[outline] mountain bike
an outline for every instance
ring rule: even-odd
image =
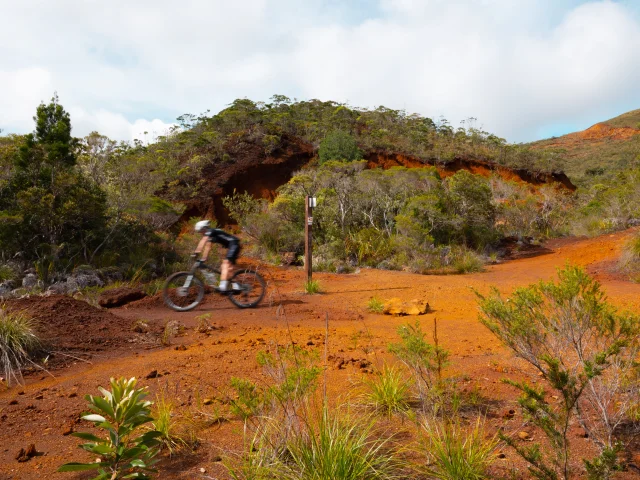
[[[176,311],[182,312],[191,310],[202,302],[206,289],[205,285],[211,288],[218,284],[220,273],[218,269],[208,266],[197,259],[190,271],[183,271],[175,273],[168,277],[163,288],[163,296],[165,304],[170,308]],[[235,272],[229,281],[229,286],[237,286],[226,291],[215,291],[219,294],[227,297],[235,305],[240,308],[251,308],[257,306],[264,296],[266,288],[266,284],[263,278],[255,269],[242,269]]]

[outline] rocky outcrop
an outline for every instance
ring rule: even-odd
[[[233,152],[234,161],[229,163],[217,163],[203,169],[204,185],[200,190],[197,198],[182,200],[188,206],[182,215],[179,223],[183,225],[191,218],[215,218],[221,226],[234,223],[223,204],[223,198],[236,192],[247,192],[256,198],[271,200],[275,198],[277,189],[289,181],[295,173],[315,160],[315,147],[297,138],[283,136],[279,145],[272,153],[266,154],[263,145],[245,142]],[[368,168],[390,168],[396,166],[403,166],[409,168],[423,168],[429,166],[435,166],[443,178],[449,176],[460,170],[467,170],[475,174],[486,176],[496,174],[507,180],[517,181],[537,186],[552,183],[571,191],[576,189],[567,176],[562,173],[533,173],[523,169],[512,169],[480,159],[468,158],[460,158],[444,163],[434,160],[426,160],[399,153],[372,151],[364,155]]]

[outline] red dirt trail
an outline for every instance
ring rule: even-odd
[[[389,358],[385,346],[396,339],[396,327],[416,317],[390,317],[368,313],[365,308],[370,297],[428,300],[434,312],[418,318],[428,331],[437,317],[439,342],[452,352],[447,376],[460,375],[461,389],[477,389],[494,407],[486,419],[492,429],[503,425],[506,432],[516,432],[523,427],[521,415],[506,421],[499,412],[516,408],[516,391],[500,382],[503,377],[537,379],[534,375],[508,352],[478,320],[477,302],[473,289],[485,294],[493,284],[503,293],[534,282],[555,278],[555,270],[568,262],[585,266],[603,285],[609,297],[617,305],[637,312],[640,308],[640,286],[617,277],[612,268],[629,231],[588,239],[563,239],[547,243],[551,253],[490,266],[482,273],[460,276],[432,276],[364,269],[355,275],[314,274],[321,284],[322,295],[302,295],[303,271],[289,268],[266,268],[270,287],[264,305],[254,310],[239,310],[224,298],[210,296],[194,312],[178,313],[168,310],[156,299],[147,299],[107,312],[98,310],[86,315],[104,315],[95,319],[118,339],[113,348],[94,349],[88,361],[75,361],[69,366],[51,371],[55,378],[40,372],[27,375],[27,386],[0,391],[0,480],[88,478],[80,475],[54,473],[58,466],[68,461],[88,461],[92,458],[77,447],[79,439],[64,434],[70,430],[89,431],[87,423],[77,420],[85,409],[84,394],[97,394],[97,386],[106,386],[111,376],[136,376],[154,392],[164,385],[185,405],[193,404],[197,398],[219,398],[227,389],[230,377],[248,377],[264,382],[265,378],[255,361],[256,354],[273,340],[285,343],[293,339],[298,345],[324,353],[325,314],[329,317],[329,344],[328,393],[334,403],[340,403],[349,387],[364,374],[358,365],[370,362],[376,367]],[[208,427],[199,433],[202,443],[194,455],[162,460],[161,479],[229,478],[218,457],[239,453],[242,446],[242,421],[230,417],[227,422]],[[173,339],[171,346],[163,346],[148,339],[157,337],[167,320],[177,320],[186,326],[186,335]],[[495,465],[495,475],[505,475],[513,468],[520,472],[516,478],[528,478],[512,450],[504,448],[505,458]],[[22,464],[15,461],[16,452],[34,442],[39,455]],[[208,314],[214,328],[207,334],[195,332],[200,316]],[[133,333],[132,324],[141,318],[150,325],[151,334]],[[73,334],[78,351],[89,352],[82,335]],[[571,439],[575,448],[589,450],[587,439]],[[213,417],[221,406],[215,403],[206,410]],[[347,368],[335,369],[337,359],[345,359]],[[160,377],[144,379],[154,369]],[[631,471],[618,478],[633,478]],[[397,429],[409,428],[398,421]],[[534,441],[542,436],[533,430]]]

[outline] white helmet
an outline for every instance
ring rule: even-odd
[[[205,231],[205,230],[210,228],[210,221],[208,220],[200,220],[202,221],[198,221],[195,225],[195,232],[200,233]]]

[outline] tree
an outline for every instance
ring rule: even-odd
[[[320,144],[319,151],[319,162],[322,164],[332,160],[347,161],[362,160],[362,153],[358,147],[355,138],[345,131],[340,130],[336,130],[326,135]]]
[[[14,156],[14,170],[6,183],[0,190],[0,216],[3,220],[0,224],[0,242],[4,251],[22,252],[25,259],[30,260],[51,256],[50,262],[56,262],[61,255],[72,256],[82,252],[87,259],[91,248],[99,239],[106,222],[106,196],[99,187],[88,182],[76,168],[75,140],[71,135],[70,117],[54,96],[48,105],[42,104],[37,108],[35,132],[25,136],[22,143]]]

